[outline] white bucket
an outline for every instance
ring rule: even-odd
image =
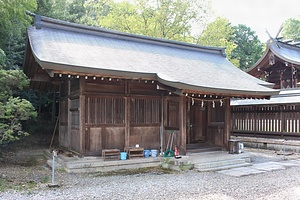
[[[152,157],[156,157],[158,152],[159,151],[154,149],[152,150],[151,151],[151,155]]]

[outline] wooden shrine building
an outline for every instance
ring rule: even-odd
[[[230,98],[235,97],[265,99],[279,92],[264,86],[270,84],[253,77],[233,66],[226,58],[223,48],[208,47],[185,43],[125,33],[99,28],[86,26],[35,15],[35,24],[27,29],[27,43],[24,66],[24,71],[31,80],[30,86],[35,89],[44,90],[51,87],[59,91],[60,97],[59,110],[59,144],[64,147],[83,155],[100,155],[103,149],[117,148],[121,150],[138,144],[146,149],[160,149],[165,150],[170,131],[174,131],[174,144],[179,148],[181,155],[186,153],[187,144],[195,143],[200,141],[225,148],[227,148],[230,131]]]
[[[272,96],[270,100],[256,100],[252,99],[242,100],[234,100],[231,102],[232,108],[232,134],[238,136],[248,136],[272,138],[291,139],[300,140],[300,89],[299,85],[300,75],[300,43],[292,42],[290,40],[282,41],[278,38],[271,38],[267,43],[267,47],[265,53],[257,63],[253,67],[248,70],[248,73],[253,76],[274,84],[273,88],[280,91],[279,95]]]

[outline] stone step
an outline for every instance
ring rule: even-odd
[[[56,160],[54,164],[55,169],[60,169],[64,167],[59,163],[58,163]],[[53,160],[51,159],[52,160],[48,159],[47,161],[47,165],[52,169],[53,164]]]
[[[237,154],[230,154],[226,152],[221,151],[218,152],[212,152],[198,153],[190,154],[189,156],[189,160],[190,160],[195,164],[212,162],[226,160],[243,159],[247,162],[251,162],[250,157],[251,156],[247,153]]]
[[[236,168],[243,167],[251,166],[253,164],[245,162],[244,163],[229,165],[220,166],[216,167],[208,168],[200,169],[194,168],[194,170],[201,172],[216,171],[218,171],[223,170]]]
[[[216,168],[225,166],[236,165],[242,164],[246,163],[244,159],[227,159],[229,160],[224,160],[214,161],[202,163],[194,163],[194,167],[200,170],[203,169]]]

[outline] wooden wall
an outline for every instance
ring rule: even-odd
[[[169,95],[168,91],[158,88],[156,81],[134,80],[129,80],[112,78],[103,78],[81,77],[79,78],[66,78],[61,86],[60,109],[60,134],[59,139],[60,145],[84,155],[89,155],[100,156],[103,149],[117,148],[121,150],[128,146],[134,146],[138,144],[146,149],[161,149],[165,150],[169,137],[169,130],[174,131],[174,138],[173,149],[175,145],[180,148],[180,152],[184,154],[186,150],[187,136],[187,131],[189,119],[189,115],[187,103],[190,103],[185,96]],[[203,121],[209,125],[201,131],[207,131],[207,139],[214,144],[222,146],[226,143],[225,108],[219,107],[216,103],[216,108],[210,108],[205,112],[207,116],[201,115],[202,118],[208,117]]]
[[[116,148],[123,150],[125,146],[134,146],[138,144],[146,149],[160,149],[161,108],[162,91],[158,90],[155,81],[114,79],[104,78],[102,81],[99,77],[95,80],[90,77],[84,81],[84,89],[85,103],[84,107],[85,113],[84,152],[85,155],[101,155],[102,149]]]

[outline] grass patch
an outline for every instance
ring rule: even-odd
[[[124,175],[124,176],[128,175],[145,174],[151,173],[160,175],[161,174],[170,174],[175,173],[175,171],[168,169],[163,168],[159,166],[157,167],[149,167],[145,168],[131,169],[124,169],[115,171],[107,172],[98,172],[93,174],[93,177],[98,177],[111,176]]]
[[[19,182],[15,182],[6,178],[0,178],[0,191],[3,192],[10,190],[18,191],[25,190],[30,190],[36,187],[37,187],[37,183],[33,181],[25,182],[23,183]]]
[[[50,178],[49,176],[46,176],[42,178],[41,182],[44,183],[44,184],[49,182]]]

